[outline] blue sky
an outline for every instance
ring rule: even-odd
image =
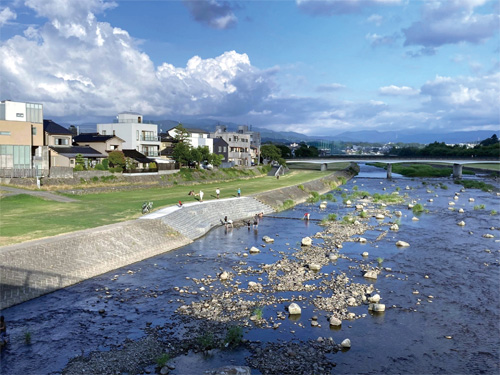
[[[296,131],[311,135],[328,135],[365,129],[385,131],[403,129],[423,131],[500,130],[500,6],[497,0],[387,0],[206,1],[3,0],[0,4],[0,99],[41,102],[44,106],[45,117],[72,124],[108,120],[126,109],[140,112],[148,119],[169,119],[187,122],[197,118],[210,118],[283,131]]]

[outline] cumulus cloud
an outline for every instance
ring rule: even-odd
[[[372,6],[389,5],[395,5],[400,4],[403,0],[296,0],[298,8],[305,13],[317,16],[330,16],[336,14],[341,14],[356,13],[362,11],[364,8]]]
[[[383,18],[381,15],[377,14],[372,14],[371,16],[367,18],[367,20],[369,23],[373,23],[377,26],[379,26],[382,24]]]
[[[212,28],[217,29],[227,29],[236,25],[237,21],[237,17],[234,15],[233,8],[228,2],[221,2],[214,0],[182,0],[195,20]]]
[[[8,7],[4,8],[5,9],[0,10],[0,27],[6,24],[11,20],[13,20],[17,18],[17,14]]]
[[[499,14],[485,14],[476,9],[486,4],[490,0],[447,0],[442,1],[425,2],[423,6],[422,20],[414,23],[402,31],[406,38],[405,45],[420,45],[426,47],[436,47],[447,44],[454,44],[462,42],[479,43],[491,37],[499,30],[500,25]]]
[[[381,87],[378,92],[382,95],[395,96],[412,96],[417,95],[419,94],[419,90],[406,86],[399,86],[392,85],[388,86]]]

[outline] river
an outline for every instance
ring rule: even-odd
[[[358,283],[368,283],[356,269],[351,269],[352,262],[375,263],[376,258],[383,258],[383,267],[389,269],[372,282],[387,308],[384,314],[369,314],[366,304],[349,309],[366,317],[342,323],[340,330],[331,330],[326,319],[329,313],[315,309],[306,299],[301,304],[305,307],[299,320],[284,320],[279,330],[254,327],[245,330],[245,338],[265,342],[315,339],[319,337],[332,337],[338,344],[347,337],[353,342],[350,350],[336,353],[333,358],[336,364],[332,374],[438,373],[463,374],[498,374],[500,359],[500,244],[499,216],[490,214],[492,210],[500,211],[500,196],[475,189],[467,189],[454,199],[461,188],[450,179],[410,179],[395,175],[393,181],[385,180],[385,171],[362,165],[361,173],[341,188],[352,192],[353,188],[374,193],[389,193],[397,191],[424,205],[428,212],[419,214],[416,222],[406,204],[389,207],[403,212],[397,233],[390,231],[383,239],[375,241],[384,229],[375,218],[369,219],[374,229],[363,234],[368,243],[346,242],[340,252],[347,257],[328,266],[323,272],[345,272]],[[0,354],[0,374],[59,374],[72,357],[96,351],[106,351],[118,347],[127,339],[136,340],[145,336],[148,328],[176,322],[176,308],[200,298],[199,294],[180,294],[176,287],[196,289],[190,280],[214,275],[243,260],[252,267],[276,261],[280,253],[292,256],[302,237],[311,236],[323,229],[316,221],[291,220],[283,218],[301,218],[308,211],[313,219],[320,219],[333,211],[340,218],[354,210],[342,204],[341,191],[333,191],[338,202],[329,202],[326,211],[321,211],[318,204],[301,204],[290,210],[262,219],[257,230],[244,227],[231,230],[217,228],[190,245],[103,275],[7,309],[2,312],[8,324],[10,343]],[[197,374],[206,369],[230,363],[245,365],[245,351],[239,350],[205,360],[195,357],[178,358],[172,374]],[[252,246],[261,247],[264,234],[275,238],[275,243],[244,259],[242,253]],[[277,314],[273,305],[263,308],[264,317]],[[311,327],[309,320],[315,314],[322,327]],[[394,245],[397,240],[407,241],[411,247],[399,248]],[[486,233],[494,234],[494,238],[483,238]],[[26,335],[31,337],[31,344],[26,344]],[[365,251],[369,252],[368,258],[361,255]],[[463,220],[466,226],[456,225]]]

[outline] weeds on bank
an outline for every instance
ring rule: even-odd
[[[424,207],[420,204],[416,204],[412,209],[412,210],[414,214],[424,212]]]
[[[225,337],[224,342],[224,347],[228,347],[232,348],[236,347],[241,344],[241,342],[243,338],[243,331],[242,327],[238,326],[231,326],[228,330]]]
[[[258,320],[261,320],[263,316],[263,309],[260,307],[258,307],[253,310],[252,315],[257,317]]]
[[[497,211],[495,210],[491,210],[490,215],[495,216],[493,215],[497,215]]]
[[[404,202],[404,198],[396,194],[383,194],[375,193],[373,196],[373,202],[376,203],[396,204]]]
[[[162,368],[163,367],[167,364],[168,361],[170,361],[171,357],[169,353],[164,353],[156,359],[156,364],[157,362],[158,367]]]
[[[199,346],[202,351],[207,351],[215,348],[216,346],[216,341],[214,336],[212,332],[207,332],[202,335],[203,336],[198,336],[196,340]]]
[[[30,345],[32,341],[32,337],[31,332],[27,331],[24,334],[24,338],[25,344]]]
[[[494,189],[494,185],[488,184],[482,181],[470,180],[455,180],[455,184],[459,184],[465,187],[466,188],[473,188],[480,189],[483,191],[487,192]]]
[[[310,192],[310,196],[307,200],[308,203],[315,203],[319,201],[320,200],[320,196],[318,192]]]
[[[479,205],[475,205],[474,207],[474,210],[480,210],[485,209],[485,205],[483,204]]]
[[[289,200],[284,201],[280,209],[278,210],[283,211],[289,209],[295,206],[295,202],[293,200],[289,199]]]
[[[361,211],[359,215],[361,218],[366,218],[368,217],[368,213],[365,211]]]

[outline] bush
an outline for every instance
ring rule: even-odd
[[[102,162],[103,163],[101,163],[105,170],[108,170],[109,168],[109,161],[106,157],[106,159],[103,159]]]
[[[420,204],[416,204],[412,209],[413,213],[419,213],[424,211],[424,209],[422,205]]]
[[[75,166],[73,170],[76,171],[83,171],[84,169],[83,165],[79,164]]]
[[[315,191],[311,192],[310,191],[310,196],[307,200],[308,203],[314,203],[319,201],[320,200],[320,196],[318,192],[313,192]]]
[[[106,169],[104,166],[105,165],[99,164],[98,163],[95,167],[96,170],[100,170],[102,171]]]
[[[224,341],[226,347],[234,347],[238,346],[241,342],[243,337],[243,330],[241,327],[237,326],[233,326],[228,329]],[[261,313],[260,317],[262,317],[262,311],[261,309]]]
[[[156,359],[157,366],[161,368],[165,366],[167,362],[171,359],[170,354],[166,353],[163,353],[161,356]]]

